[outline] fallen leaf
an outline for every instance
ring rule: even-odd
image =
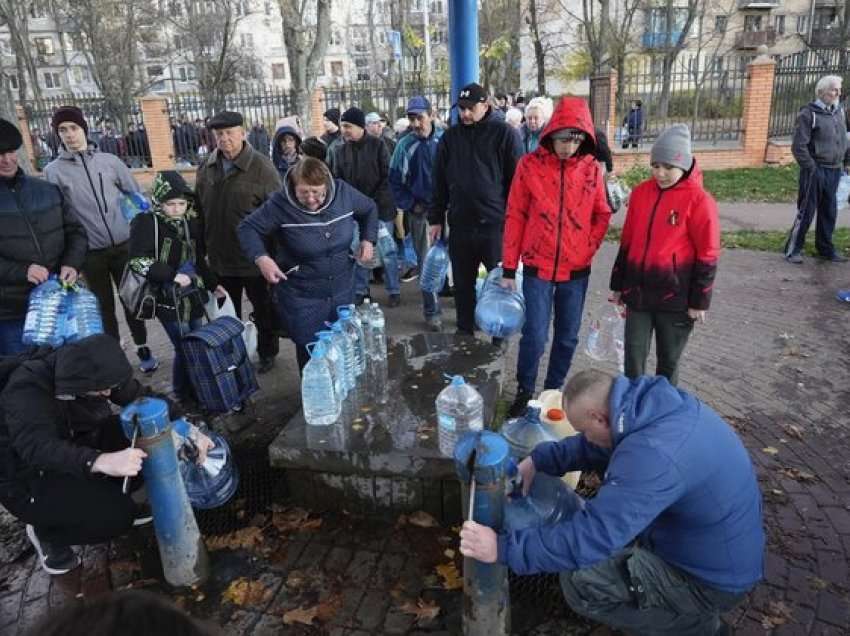
[[[141,572],[141,567],[138,561],[113,561],[109,563],[110,569],[120,572],[131,574],[138,572]]]
[[[432,620],[440,613],[440,607],[434,603],[429,601],[424,601],[421,597],[415,602],[408,600],[399,607],[400,611],[409,614],[415,615],[415,619],[416,623],[425,622]]]
[[[304,573],[299,570],[293,570],[288,574],[285,584],[286,586],[292,588],[297,588],[301,587],[304,583],[306,579]]]
[[[307,530],[314,530],[320,528],[323,520],[320,518],[309,519],[310,514],[306,509],[296,508],[273,512],[272,523],[279,532],[286,533]]]
[[[160,584],[160,580],[152,578],[148,578],[135,581],[128,584],[120,589],[136,589]],[[82,598],[84,597],[83,593],[77,594],[77,598]]]
[[[447,549],[443,552],[445,556],[451,559],[455,557],[455,551],[451,549]]]
[[[244,577],[240,577],[231,583],[222,595],[222,600],[230,602],[238,606],[259,606],[270,600],[272,596],[272,591],[264,586],[262,582],[249,580]]]
[[[423,528],[437,527],[439,524],[433,516],[426,512],[421,510],[410,514],[407,518],[407,522],[411,525]]]
[[[206,538],[206,544],[209,550],[214,551],[224,549],[251,549],[260,545],[264,539],[260,528],[253,526],[249,526],[225,535],[214,536]]]
[[[783,602],[770,601],[767,610],[764,614],[761,624],[766,629],[771,629],[787,623],[793,620],[793,615],[791,609]]]
[[[311,608],[295,608],[284,613],[283,618],[284,624],[290,625],[296,623],[307,625],[311,625],[317,614],[317,607],[313,607]]]
[[[802,483],[812,483],[818,481],[818,477],[813,474],[806,471],[795,468],[782,468],[779,472],[789,478]]]
[[[774,447],[770,446],[762,449],[763,452],[772,455],[776,455],[780,451]]]
[[[463,588],[463,583],[454,561],[448,563],[439,565],[435,568],[437,573],[443,580],[442,587],[447,590],[454,590]]]
[[[351,429],[357,431],[361,430],[364,428],[363,424],[357,423],[353,423]]]
[[[797,425],[788,424],[783,426],[784,431],[791,437],[798,439],[803,439],[803,428]]]
[[[320,622],[325,623],[329,622],[336,614],[342,606],[343,602],[342,594],[338,593],[335,593],[315,607],[316,613],[316,617]]]

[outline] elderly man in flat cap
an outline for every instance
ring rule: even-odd
[[[277,336],[274,332],[273,306],[267,284],[256,265],[241,252],[236,232],[239,223],[281,187],[280,177],[271,160],[247,144],[242,114],[223,110],[210,119],[207,126],[213,133],[216,147],[198,168],[196,183],[197,198],[200,207],[209,265],[233,300],[237,313],[241,316],[241,303],[244,290],[253,307],[253,314],[258,330],[259,374],[273,369],[279,348]]]

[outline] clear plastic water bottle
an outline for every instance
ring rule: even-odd
[[[139,192],[131,192],[120,195],[119,206],[122,214],[128,223],[138,214],[146,211],[150,209],[150,202]]]
[[[22,343],[29,346],[42,346],[46,345],[56,348],[63,344],[65,327],[67,290],[61,284],[56,275],[51,275],[48,280],[35,287],[30,294],[28,308],[24,324]]]
[[[337,421],[341,413],[341,401],[337,395],[334,386],[334,379],[331,364],[326,355],[325,342],[319,341],[306,345],[312,356],[303,369],[301,391],[302,389],[302,405],[306,422],[311,426],[327,426]]]
[[[423,291],[431,293],[437,293],[441,291],[444,285],[449,265],[449,256],[447,244],[443,239],[439,239],[431,247],[426,254],[420,274],[420,287]]]
[[[75,286],[68,295],[68,310],[64,338],[65,342],[73,342],[94,335],[104,333],[102,316],[97,298],[92,292],[83,287]]]
[[[334,340],[334,333],[328,330],[324,330],[316,333],[317,338],[325,345],[325,354],[330,364],[334,379],[334,388],[336,393],[340,400],[344,399],[348,392],[345,380],[345,364],[344,353],[342,353]]]
[[[486,333],[492,337],[505,338],[518,333],[522,328],[525,318],[525,305],[523,297],[518,292],[503,288],[499,283],[489,283],[485,282],[483,291],[476,304],[475,315],[476,324]]]
[[[354,345],[344,330],[342,323],[337,321],[331,325],[331,330],[334,334],[333,341],[342,353],[344,373],[343,376],[346,395],[356,388],[356,374],[355,370],[356,362],[354,356]]]
[[[436,407],[438,423],[438,443],[440,452],[446,456],[452,456],[456,442],[465,433],[471,431],[479,431],[483,429],[483,399],[476,389],[471,385],[466,383],[462,376],[456,375],[451,378],[451,383],[441,391],[436,400]]]
[[[499,287],[503,276],[503,268],[500,266],[494,268],[487,273],[482,286],[480,289],[479,298],[490,289],[495,287]],[[516,292],[522,297],[522,291],[523,275],[521,263],[515,274]]]
[[[594,360],[603,361],[614,361],[621,365],[624,355],[624,329],[625,321],[619,308],[612,303],[608,303],[597,314],[591,322],[585,345],[585,353]]]
[[[397,253],[397,247],[395,241],[385,226],[380,222],[378,230],[378,248],[382,261],[385,261]]]
[[[194,508],[203,509],[211,509],[223,505],[235,494],[239,481],[239,473],[225,438],[212,431],[208,431],[204,434],[211,439],[214,445],[207,453],[205,461],[199,465],[196,461],[197,453],[193,444],[187,443],[181,450],[179,467],[189,500]]]
[[[376,302],[370,305],[368,322],[372,347],[371,355],[372,359],[373,375],[371,379],[373,383],[373,396],[377,404],[386,404],[388,400],[388,365],[387,344],[385,315]]]
[[[358,326],[358,320],[355,320],[354,313],[348,306],[343,306],[338,308],[338,312],[339,320],[342,324],[344,330],[353,344],[355,365],[355,376],[360,380],[366,369],[364,338],[362,329],[362,325]]]
[[[507,441],[513,458],[520,460],[528,456],[536,445],[544,442],[557,441],[557,437],[552,433],[548,426],[540,420],[542,405],[539,401],[533,400],[528,402],[526,413],[521,417],[510,419],[502,425],[501,434]]]
[[[568,485],[558,478],[539,472],[535,476],[528,494],[524,497],[519,486],[508,498],[504,509],[503,528],[509,532],[566,521],[583,508],[584,502]]]

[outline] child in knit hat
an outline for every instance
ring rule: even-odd
[[[695,323],[704,321],[710,302],[720,249],[719,223],[716,202],[703,188],[701,173],[692,154],[690,132],[685,124],[676,124],[661,132],[651,150],[652,177],[637,186],[631,194],[617,258],[611,276],[612,301],[626,307],[625,344],[625,375],[631,378],[643,375],[653,333],[655,333],[657,361],[656,374],[665,376],[673,384],[677,384],[679,360]]]

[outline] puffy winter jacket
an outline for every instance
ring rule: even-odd
[[[709,407],[659,376],[630,380],[621,376],[615,380],[609,399],[609,419],[614,447],[609,450],[591,444],[583,434],[536,446],[531,456],[537,470],[552,475],[587,469],[604,471],[604,481],[595,498],[588,500],[583,510],[566,522],[499,535],[498,558],[518,574],[582,569],[611,557],[635,539],[664,560],[715,588],[734,593],[748,591],[762,578],[765,542],[761,496],[749,454],[734,431]]]
[[[53,273],[58,273],[61,265],[68,265],[79,271],[85,259],[87,244],[85,230],[71,211],[65,198],[57,187],[41,179],[27,176],[19,169],[13,178],[0,178],[0,226],[2,233],[0,240],[0,319],[17,319],[26,316],[29,294],[33,287],[27,280],[27,270],[32,263],[41,265]]]
[[[518,161],[523,153],[521,139],[514,129],[504,122],[504,117],[491,109],[480,122],[469,125],[457,123],[446,130],[438,146],[434,167],[434,197],[428,216],[430,224],[443,225],[445,212],[449,210],[449,223],[452,228],[475,227],[482,225],[492,225],[501,226],[504,222],[506,202]]]
[[[702,188],[702,176],[695,162],[691,170],[673,187],[662,190],[654,179],[645,180],[633,190],[630,198],[619,250],[611,276],[610,289],[622,293],[622,299],[628,307],[638,311],[684,311],[689,308],[705,310],[709,308],[720,248],[719,222],[716,201]]]
[[[373,200],[377,206],[379,218],[384,221],[390,221],[395,218],[396,212],[389,184],[389,167],[390,157],[385,143],[380,138],[364,133],[359,141],[346,141],[329,150],[332,155],[329,163],[334,177],[340,178]]]
[[[522,157],[513,181],[508,202],[503,243],[503,264],[506,278],[513,277],[521,258],[526,275],[535,275],[541,279],[559,282],[589,276],[591,261],[605,235],[611,216],[600,166],[594,158],[595,142],[593,123],[585,100],[578,98],[565,98],[560,101],[542,134],[538,149]],[[552,148],[551,133],[564,128],[583,130],[588,135],[574,156],[560,160]]]

